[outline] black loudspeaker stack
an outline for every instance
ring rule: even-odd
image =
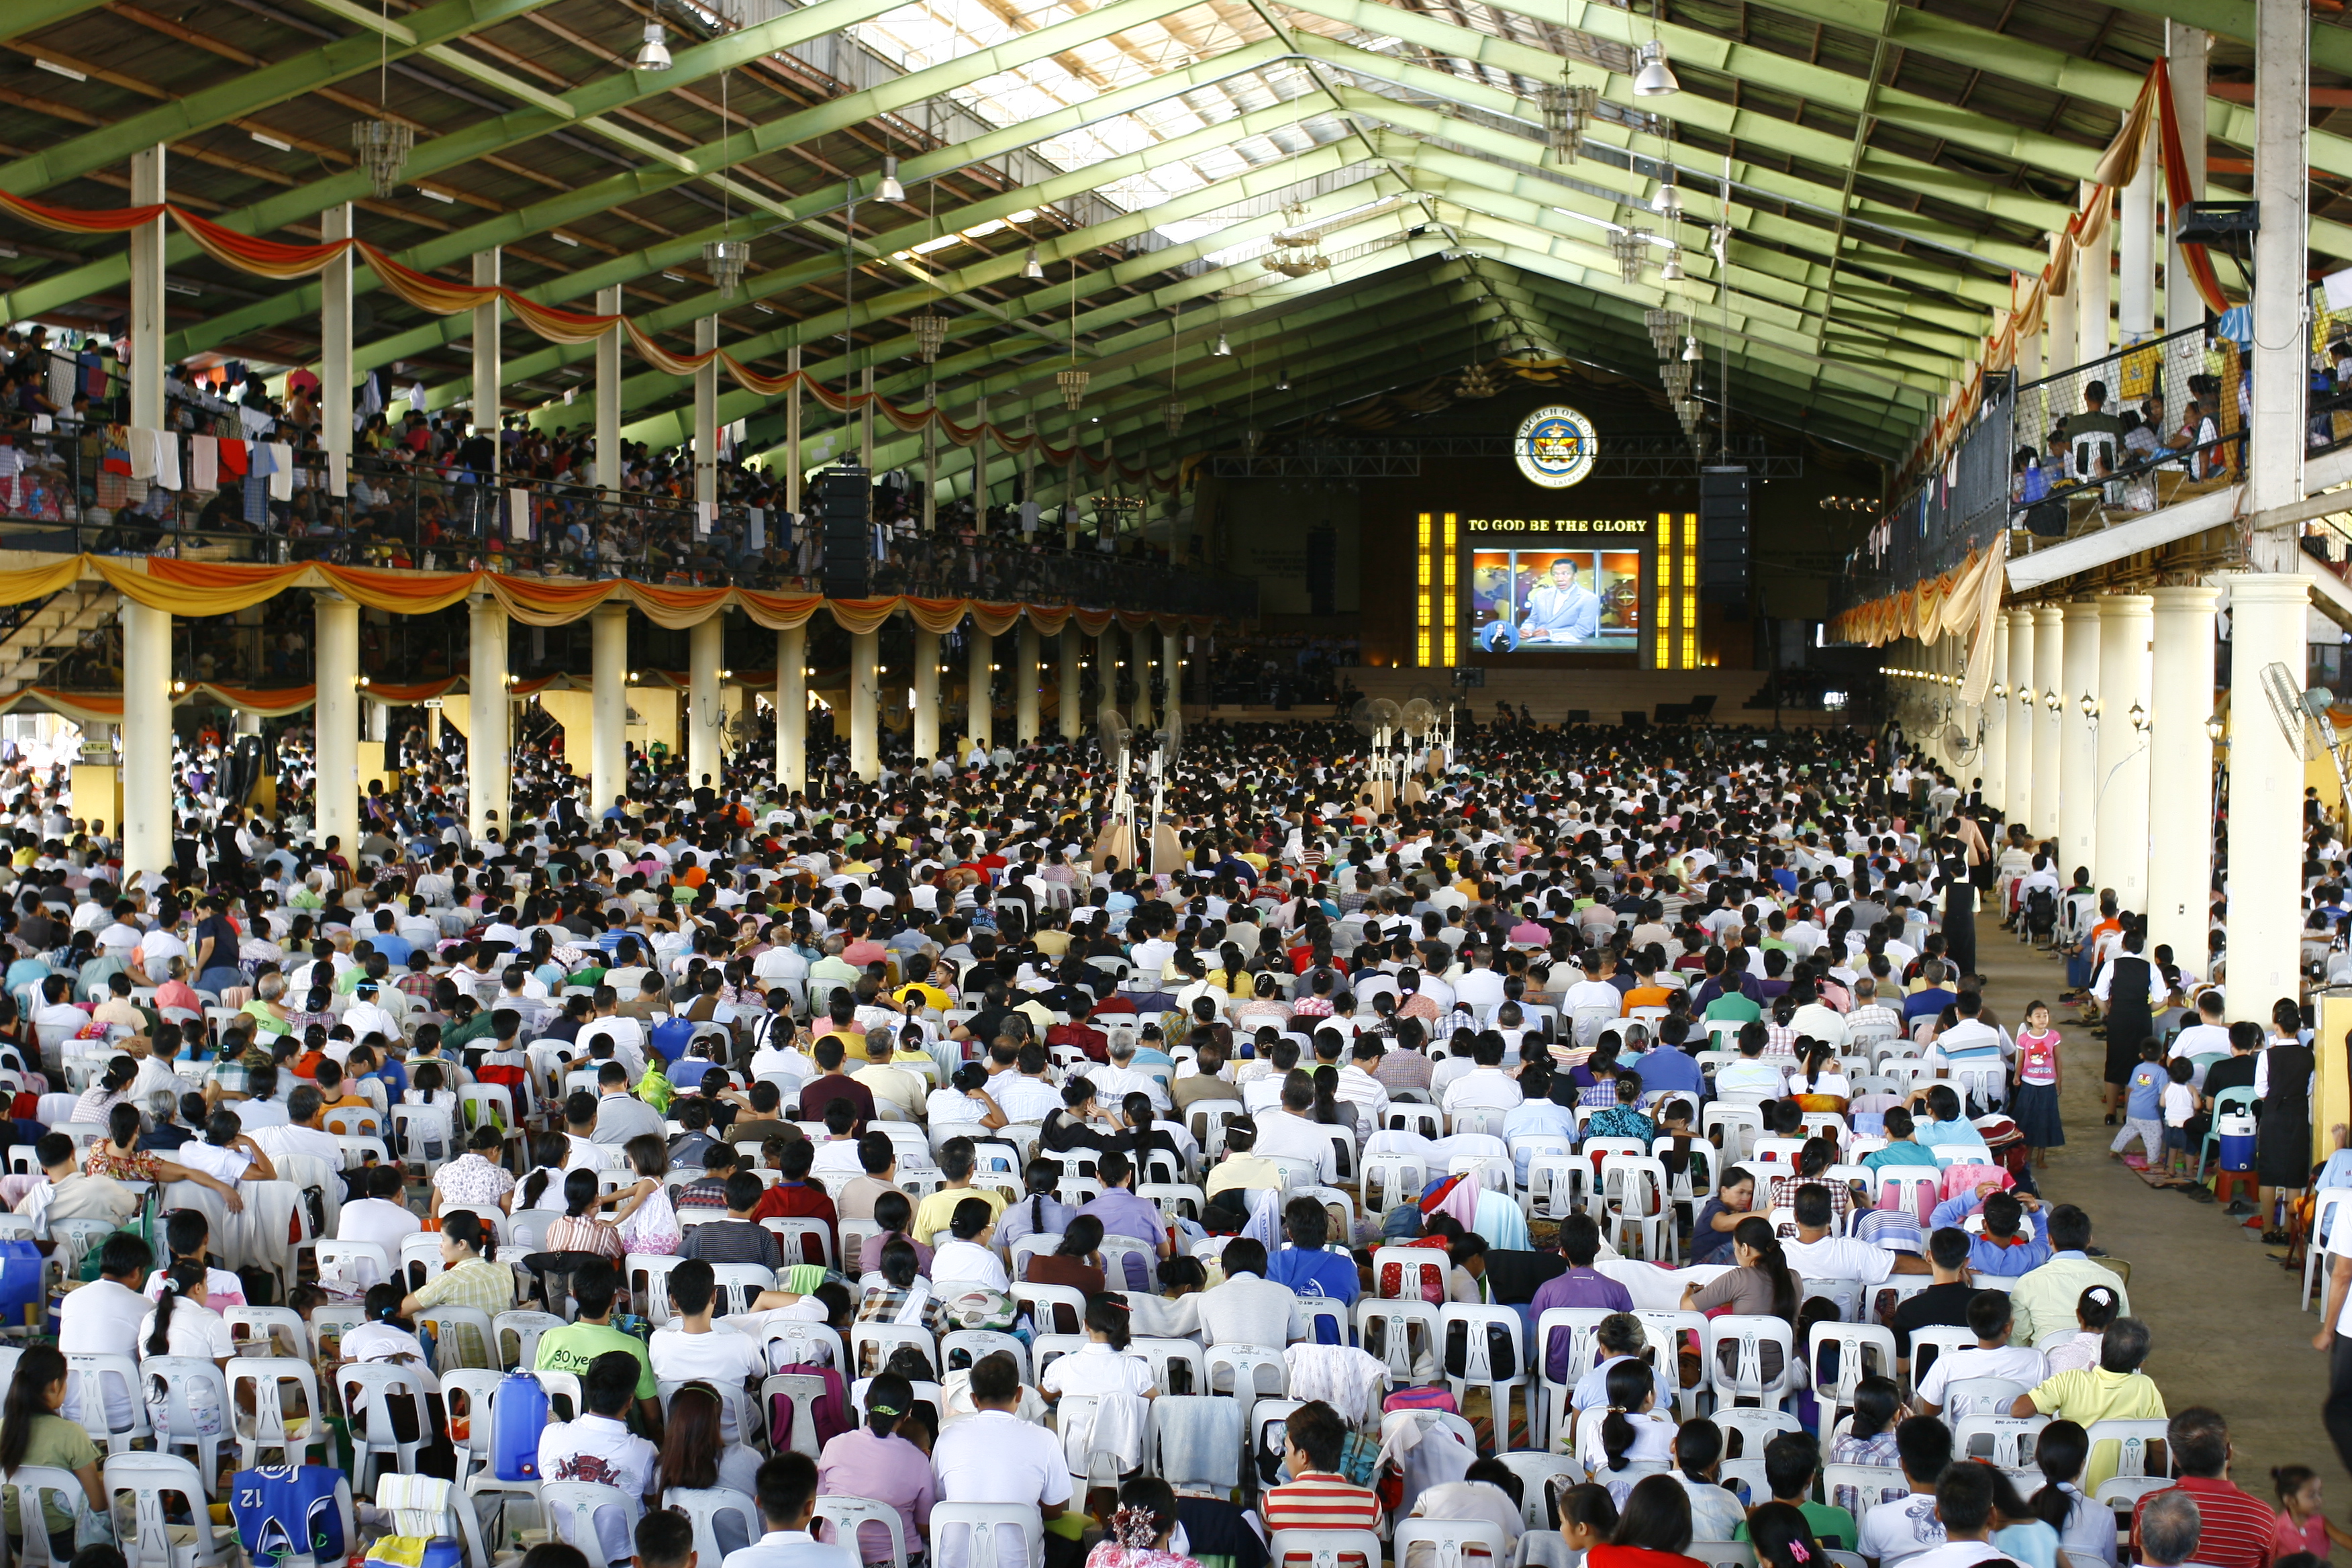
[[[815,479],[815,510],[823,545],[821,574],[824,595],[835,598],[862,598],[870,593],[873,555],[870,479],[863,467],[845,463],[822,470]]]
[[[1700,584],[1702,600],[1709,604],[1745,605],[1748,602],[1751,550],[1750,521],[1750,476],[1744,468],[1713,468],[1703,469],[1700,476],[1700,516],[1701,534]]]

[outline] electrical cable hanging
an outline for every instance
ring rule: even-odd
[[[1056,374],[1056,380],[1066,407],[1075,414],[1082,405],[1090,374],[1077,365],[1078,335],[1076,322],[1079,268],[1074,257],[1070,280],[1069,334],[1069,365]]]
[[[731,232],[731,181],[721,181],[722,206],[722,237],[702,243],[701,255],[707,271],[723,300],[733,299],[749,267],[750,243],[733,238]],[[730,71],[719,72],[721,93],[721,167],[732,167],[726,154],[731,144],[732,121],[729,102]]]
[[[935,364],[942,345],[948,322],[937,310],[936,277],[926,261],[927,300],[923,313],[909,319],[908,325],[915,336],[918,357],[926,366]],[[938,181],[929,182],[926,239],[927,245],[939,237],[936,209]],[[935,122],[927,108],[927,130],[933,145],[939,143]],[[935,389],[931,400],[936,405]]]
[[[1171,438],[1180,433],[1186,413],[1186,406],[1178,395],[1178,350],[1181,341],[1181,306],[1171,309],[1171,354],[1168,399],[1161,406],[1160,410],[1166,430]]]

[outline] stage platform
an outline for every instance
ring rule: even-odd
[[[1613,727],[1635,712],[1650,724],[1680,722],[1696,707],[1712,723],[1769,727],[1775,719],[1772,706],[1748,707],[1766,686],[1765,671],[1710,669],[1679,672],[1612,670],[1498,669],[1487,670],[1486,686],[1464,693],[1481,726],[1494,721],[1497,703],[1507,701],[1516,714],[1523,705],[1536,723],[1549,725],[1575,722]],[[1346,671],[1360,694],[1403,702],[1418,689],[1450,690],[1452,671],[1367,668]],[[1299,702],[1286,710],[1265,706],[1186,706],[1187,721],[1239,723],[1320,722],[1335,716],[1328,702]],[[1787,708],[1780,715],[1783,726],[1843,724],[1845,713]]]

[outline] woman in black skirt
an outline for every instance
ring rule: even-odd
[[[2301,1009],[2292,998],[2281,998],[2273,1006],[2272,1037],[2257,1068],[2258,1121],[2256,1160],[2261,1213],[2267,1227],[2273,1223],[2274,1201],[2282,1189],[2299,1190],[2308,1183],[2312,1163],[2310,1089],[2315,1068],[2315,1054],[2300,1041]],[[2266,1227],[2264,1240],[2275,1244],[2286,1239],[2282,1231]]]

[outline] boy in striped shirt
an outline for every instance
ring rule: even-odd
[[[1347,1480],[1338,1470],[1349,1429],[1328,1402],[1315,1401],[1299,1406],[1286,1419],[1285,1461],[1291,1480],[1266,1490],[1260,1510],[1266,1530],[1377,1531],[1381,1520],[1381,1506],[1372,1490]]]

